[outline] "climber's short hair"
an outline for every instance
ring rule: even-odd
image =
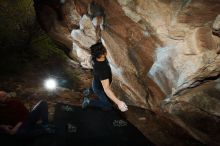
[[[93,45],[90,47],[91,51],[92,58],[98,58],[102,55],[103,55],[107,52],[106,49],[100,41],[99,43],[97,43]]]

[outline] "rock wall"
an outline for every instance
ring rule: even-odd
[[[56,0],[48,2],[44,2],[43,0],[35,0],[35,7],[39,21],[43,27],[53,39],[62,44],[64,44],[69,51],[67,55],[77,59],[83,68],[91,68],[89,53],[89,47],[94,44],[100,39],[106,47],[108,51],[108,58],[110,62],[114,76],[113,86],[119,97],[124,99],[131,104],[145,108],[155,108],[160,104],[160,100],[164,98],[164,94],[161,90],[147,75],[154,61],[153,57],[155,48],[161,43],[156,36],[150,37],[149,32],[138,25],[128,17],[126,15],[117,1],[97,1],[99,5],[103,7],[105,15],[103,27],[105,28],[101,30],[100,37],[97,37],[96,28],[93,21],[88,17],[87,12],[88,4],[92,1],[86,0],[66,0],[64,4],[63,4]]]
[[[155,52],[155,61],[149,72],[149,74],[153,80],[157,83],[166,95],[175,94],[184,89],[193,86],[197,83],[194,77],[199,76],[201,80],[207,78],[201,68],[209,64],[210,65],[214,60],[218,59],[220,41],[218,36],[217,36],[212,33],[212,29],[219,30],[218,22],[218,18],[220,3],[219,1],[205,1],[201,0],[195,1],[188,0],[182,1],[143,1],[145,0],[130,1],[118,0],[127,16],[129,17],[135,22],[143,26],[143,22],[147,22],[154,31],[153,32],[163,44],[156,47]],[[216,74],[212,73],[213,69],[210,69],[208,74],[206,69],[205,71],[207,76],[215,76],[219,70],[216,71]],[[214,21],[216,17],[216,21]]]
[[[220,86],[210,82],[210,86],[203,85],[206,81],[215,80],[219,77],[220,71],[220,0],[112,0],[95,0],[103,9],[105,14],[102,27],[98,32],[95,22],[88,15],[88,6],[91,0],[65,0],[63,4],[58,0],[45,1],[41,0],[35,0],[35,7],[38,19],[42,26],[52,38],[67,48],[69,56],[78,60],[82,67],[87,68],[91,68],[90,62],[89,47],[94,44],[100,39],[106,47],[108,51],[108,56],[112,69],[114,77],[113,87],[118,96],[126,100],[128,104],[150,109],[157,112],[165,111],[170,114],[170,118],[186,129],[195,138],[203,142],[203,143],[216,145],[219,141],[219,136],[211,136],[218,131],[207,131],[205,130],[209,123],[219,124],[219,92],[220,89],[211,90],[211,87]],[[201,119],[205,120],[204,125],[199,126],[194,123]],[[215,129],[212,125],[210,129]],[[216,93],[212,95],[211,91]]]

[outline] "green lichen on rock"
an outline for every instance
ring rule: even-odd
[[[64,52],[56,46],[50,38],[41,28],[37,21],[35,16],[35,12],[32,0],[17,0],[13,1],[9,0],[0,0],[0,37],[1,41],[0,42],[0,76],[23,75],[26,73],[31,72],[39,75],[40,74],[52,74],[66,78],[70,82],[77,82],[78,80],[77,74],[76,74],[69,69],[67,69],[68,62],[68,58]]]

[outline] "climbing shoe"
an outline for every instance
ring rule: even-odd
[[[83,109],[87,107],[88,106],[90,101],[89,98],[85,97],[84,98],[82,103],[82,107]]]

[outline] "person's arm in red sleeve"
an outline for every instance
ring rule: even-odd
[[[19,100],[14,100],[13,103],[13,108],[14,106],[13,110],[17,110],[15,111],[19,114],[15,116],[16,118],[16,123],[15,124],[19,122],[21,122],[25,120],[29,113],[28,109],[27,109],[23,103]]]

